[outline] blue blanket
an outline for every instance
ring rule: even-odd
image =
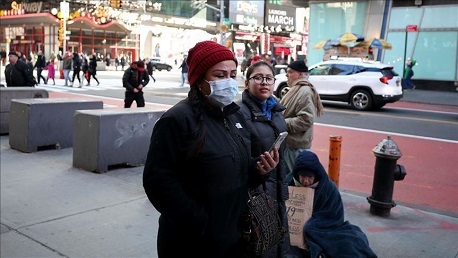
[[[353,258],[362,257],[377,257],[370,247],[367,237],[359,227],[344,220],[344,209],[340,193],[335,185],[329,178],[325,170],[321,164],[316,154],[310,151],[304,151],[299,154],[297,162],[304,163],[299,165],[303,165],[309,169],[313,169],[315,173],[315,182],[319,182],[315,189],[313,209],[312,216],[307,222],[304,227],[304,236],[310,253],[312,258],[316,257],[320,254],[324,254],[327,257],[336,257],[340,258],[349,257]]]

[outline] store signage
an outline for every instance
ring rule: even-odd
[[[16,14],[29,13],[40,13],[42,9],[43,3],[44,2],[36,2],[24,3],[20,4],[15,1],[14,0],[11,4],[11,8],[14,12],[12,13]]]
[[[282,5],[278,5],[267,3],[266,6],[266,11],[265,24],[266,26],[276,28],[280,26],[281,31],[293,31],[296,27],[296,11],[294,7],[286,6]]]
[[[243,1],[235,0],[229,2],[229,16],[231,23],[247,25],[263,26],[264,20],[264,1]]]

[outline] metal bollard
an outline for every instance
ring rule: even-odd
[[[328,173],[329,177],[335,184],[337,188],[339,187],[340,167],[341,146],[342,138],[341,136],[330,136],[330,143],[329,160]]]
[[[376,156],[376,160],[372,191],[372,195],[366,198],[370,204],[370,210],[371,214],[386,217],[390,216],[390,210],[397,205],[392,199],[394,186],[394,180],[399,181],[404,179],[406,175],[406,171],[404,166],[396,164],[398,159],[402,156],[397,144],[392,140],[390,136],[387,136],[387,138],[381,141],[373,150],[374,155]]]

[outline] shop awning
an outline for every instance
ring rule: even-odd
[[[58,25],[59,19],[52,15],[48,13],[37,13],[35,14],[30,14],[16,15],[4,16],[0,17],[0,23],[2,27],[9,26],[22,26],[25,24],[47,25],[51,25],[54,24]]]
[[[0,18],[0,23],[2,27],[9,26],[21,26],[33,24],[38,26],[51,25],[59,26],[59,19],[52,15],[48,13],[39,13],[35,14],[28,14],[9,16],[4,16]],[[123,32],[127,33],[131,31],[128,27],[117,21],[113,21],[102,25],[95,23],[92,19],[85,17],[79,17],[74,19],[67,22],[68,29],[84,29],[88,30],[97,29],[103,29],[115,32]]]

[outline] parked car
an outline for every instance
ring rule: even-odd
[[[173,67],[164,61],[158,58],[154,57],[153,57],[151,58],[150,58],[153,69],[153,71],[160,70],[158,71],[164,70],[171,71]]]
[[[395,102],[399,100],[403,97],[403,93],[401,83],[401,79],[398,74],[394,71],[393,66],[374,61],[348,60],[337,59],[335,60],[323,61],[309,67],[309,80],[316,88],[322,100],[346,102],[350,104],[354,109],[363,111],[381,109],[385,104]],[[275,76],[276,80],[274,87],[274,92],[277,97],[282,98],[289,89],[285,72]]]

